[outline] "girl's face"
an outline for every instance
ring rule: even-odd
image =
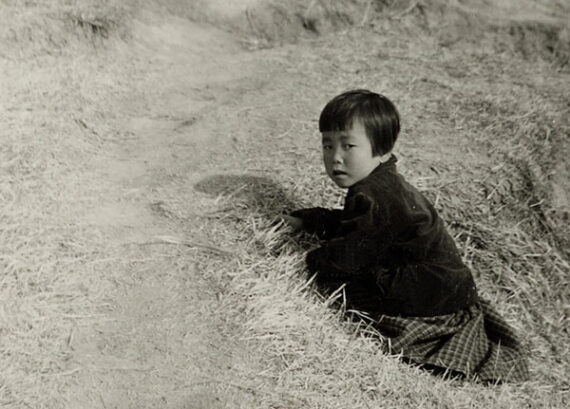
[[[351,129],[340,131],[328,131],[322,133],[323,160],[328,175],[340,188],[347,188],[367,177],[381,162],[381,156],[372,156],[372,146],[366,134],[365,129],[360,122],[355,120]]]

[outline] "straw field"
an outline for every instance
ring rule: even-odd
[[[27,1],[0,1],[0,405],[9,408],[488,408],[565,408],[570,400],[568,203],[570,110],[570,9],[565,1],[365,1],[211,2],[170,0],[162,2],[85,0]],[[277,221],[279,213],[306,206],[341,207],[343,192],[331,186],[321,164],[317,120],[321,107],[335,94],[357,86],[372,89],[391,97],[401,111],[403,130],[395,151],[400,171],[433,201],[474,274],[480,293],[491,301],[520,335],[529,353],[531,380],[521,384],[483,385],[472,381],[434,376],[383,352],[384,341],[356,312],[344,311],[341,292],[326,300],[315,292],[303,266],[304,251],[318,244],[314,237],[290,232]]]

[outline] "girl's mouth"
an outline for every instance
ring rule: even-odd
[[[333,170],[333,176],[342,176],[347,174],[346,172],[339,170]]]

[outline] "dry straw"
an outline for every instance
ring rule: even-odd
[[[558,176],[568,155],[568,80],[561,47],[553,59],[517,42],[524,35],[508,36],[509,26],[480,25],[476,40],[460,30],[462,22],[477,22],[438,2],[350,2],[351,19],[347,9],[322,9],[331,2],[314,2],[312,24],[305,15],[305,25],[338,27],[365,20],[364,26],[335,36],[313,37],[311,42],[253,53],[270,72],[252,82],[242,81],[232,97],[200,115],[236,138],[208,150],[216,155],[202,161],[202,175],[184,152],[149,189],[131,191],[112,179],[103,167],[137,137],[120,126],[121,121],[152,108],[140,88],[157,79],[145,70],[171,73],[169,65],[132,46],[129,34],[131,3],[117,8],[103,0],[22,5],[3,2],[0,8],[1,61],[0,206],[0,405],[16,408],[105,407],[279,407],[283,408],[456,407],[565,407],[569,399],[568,264],[566,220],[553,192],[564,181]],[[321,165],[315,118],[325,102],[338,92],[355,87],[373,88],[391,97],[401,109],[404,127],[397,153],[401,171],[434,201],[475,275],[480,292],[491,300],[521,335],[530,352],[532,380],[521,385],[484,386],[460,380],[438,378],[384,353],[384,341],[357,312],[345,311],[341,290],[326,299],[316,293],[304,268],[303,252],[318,244],[314,237],[293,234],[277,222],[280,212],[306,206],[341,207],[343,193],[330,185]],[[104,223],[94,221],[104,200],[125,207],[133,201],[143,206],[167,232],[136,224],[137,215],[125,219],[135,227],[117,228],[120,217]],[[167,5],[146,8],[145,18],[165,23],[177,11],[198,3],[169,1]],[[288,21],[303,22],[295,12],[307,12],[307,4],[293,1]],[[561,2],[544,0],[539,9],[569,12]],[[270,17],[257,27],[263,37],[276,34]],[[236,84],[223,84],[201,94],[206,99]],[[379,18],[377,7],[401,18],[390,20]],[[455,24],[437,24],[449,17]],[[531,37],[545,45],[543,35]],[[194,122],[185,128],[192,136]]]

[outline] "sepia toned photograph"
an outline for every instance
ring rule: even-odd
[[[0,0],[0,408],[14,409],[326,409],[415,408],[501,409],[570,408],[570,0]]]

